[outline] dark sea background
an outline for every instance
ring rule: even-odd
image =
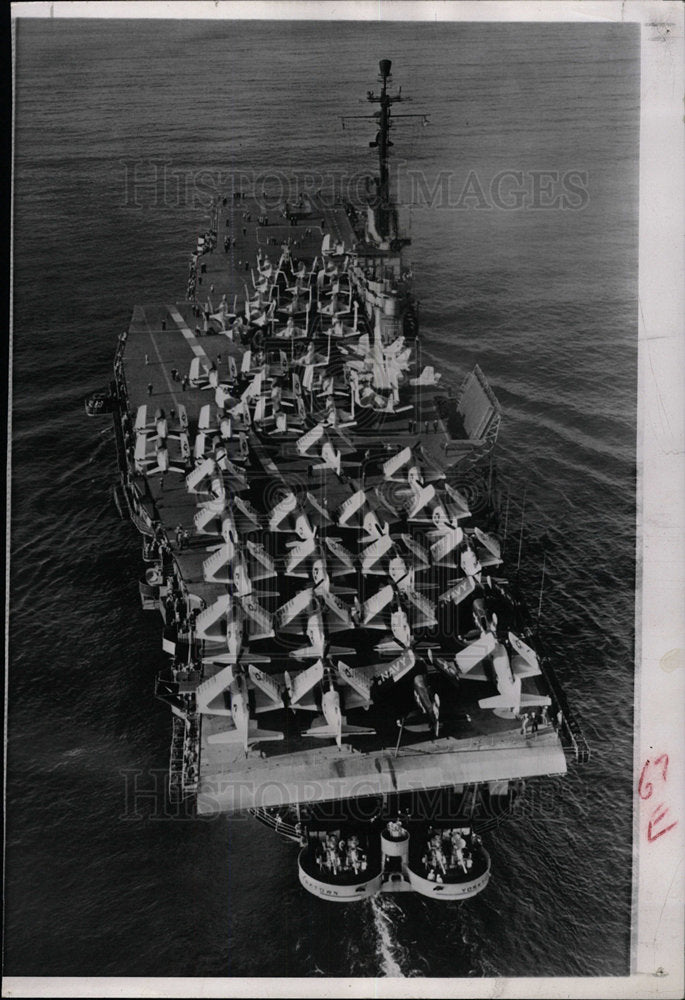
[[[639,28],[621,25],[300,23],[20,20],[16,32],[16,84],[11,571],[6,923],[6,975],[120,976],[424,976],[623,975],[629,970],[634,679]],[[142,568],[139,537],[110,502],[117,461],[109,419],[87,420],[82,398],[109,380],[115,344],[136,303],[183,300],[189,251],[206,222],[208,193],[235,171],[373,171],[370,125],[342,132],[339,114],[364,114],[380,57],[392,57],[395,80],[414,101],[405,111],[430,111],[431,126],[394,131],[395,152],[432,187],[442,170],[451,172],[454,202],[472,170],[491,207],[417,204],[411,212],[412,252],[426,353],[454,384],[478,362],[505,410],[498,446],[499,487],[510,500],[508,548],[515,562],[523,494],[527,490],[521,576],[536,613],[543,549],[547,554],[541,622],[558,674],[592,749],[591,762],[562,778],[530,781],[528,814],[485,836],[494,869],[488,889],[468,903],[441,905],[398,895],[348,908],[321,903],[298,886],[295,849],[249,818],[165,819],[160,802],[170,740],[170,713],[152,694],[162,661],[160,620],[140,608],[137,585]],[[587,172],[583,208],[492,208],[488,185],[504,169],[522,172],[530,196],[530,170]],[[138,802],[138,819],[132,818],[125,783],[136,769],[145,788],[159,780],[160,794]],[[163,163],[187,180],[187,193],[152,179]],[[409,174],[402,173],[401,194],[411,198]]]

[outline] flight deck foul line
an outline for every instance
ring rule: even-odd
[[[148,334],[155,350],[157,356],[160,363],[161,369],[168,387],[169,391],[177,408],[179,406],[179,402],[176,396],[164,363],[157,343],[150,327],[149,321],[145,320],[148,331]]]
[[[208,361],[209,359],[206,353],[197,340],[194,334],[186,324],[181,314],[175,306],[168,306],[168,311],[172,318],[179,328],[182,334],[189,344],[194,354],[198,357],[202,357]]]

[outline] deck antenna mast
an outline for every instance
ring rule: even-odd
[[[517,566],[517,574],[520,569],[524,524],[526,503],[527,485],[524,489],[521,513],[521,523],[520,527],[518,551]]]
[[[369,144],[371,148],[378,147],[379,175],[377,182],[377,191],[379,211],[378,216],[378,228],[381,236],[386,237],[390,235],[389,229],[390,216],[392,209],[390,198],[389,165],[389,150],[393,145],[390,139],[391,117],[391,108],[393,103],[402,101],[401,92],[393,97],[388,94],[387,89],[388,82],[392,79],[391,74],[391,61],[387,59],[382,59],[379,64],[380,73],[379,81],[382,85],[381,93],[377,95],[372,91],[368,91],[367,98],[371,103],[380,103],[380,111],[378,115],[379,127],[375,140]]]
[[[396,95],[388,94],[388,84],[392,81],[391,70],[392,62],[388,59],[382,59],[379,63],[380,74],[377,81],[381,84],[380,93],[367,92],[367,101],[380,105],[380,110],[371,115],[342,116],[343,129],[347,120],[360,119],[375,121],[377,128],[376,137],[368,146],[378,149],[379,175],[375,180],[376,187],[375,200],[375,229],[381,241],[398,240],[397,211],[391,199],[389,165],[390,149],[393,145],[390,136],[393,121],[401,119],[420,118],[423,125],[427,125],[429,120],[427,114],[409,114],[393,115],[391,110],[394,103],[412,100],[402,96],[401,87]],[[400,245],[409,243],[409,239],[400,239]]]
[[[539,626],[541,615],[543,597],[543,593],[545,581],[546,559],[546,550],[543,554],[543,561],[539,596],[539,600],[537,612],[536,629],[536,635],[539,630]]]
[[[509,488],[507,488],[507,495],[505,512],[505,516],[503,538],[502,548],[504,549],[506,545],[508,529],[509,512],[510,496]]]

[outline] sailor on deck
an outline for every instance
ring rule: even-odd
[[[333,835],[329,835],[326,839],[325,850],[325,864],[329,871],[337,875],[341,867],[341,859],[338,850],[338,845],[336,839]]]
[[[399,817],[395,820],[390,820],[387,825],[387,833],[394,839],[401,839],[405,836],[407,832],[402,823]]]
[[[452,860],[452,864],[460,866],[465,873],[467,869],[464,854],[464,849],[466,846],[466,842],[457,828],[451,832]]]
[[[446,872],[447,868],[445,856],[443,851],[441,838],[439,834],[434,834],[430,839],[427,848],[427,852],[423,859],[423,861],[427,869],[427,876],[428,880],[442,882],[443,876]]]
[[[359,839],[356,835],[352,835],[349,839],[347,847],[346,860],[345,868],[352,868],[357,875],[360,870],[365,870],[367,866],[366,856],[359,846]]]

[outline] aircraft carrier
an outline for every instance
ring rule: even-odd
[[[422,362],[419,311],[389,181],[390,129],[408,115],[397,114],[389,59],[382,62],[368,117],[379,165],[362,205],[307,193],[288,201],[268,190],[230,189],[217,198],[190,255],[185,299],[136,309],[117,345],[111,388],[85,402],[90,415],[113,410],[120,478],[115,490],[117,505],[142,534],[141,605],[160,614],[168,665],[156,679],[156,693],[172,711],[169,795],[203,813],[248,811],[300,845],[299,876],[304,887],[323,898],[346,902],[382,891],[416,891],[435,898],[464,898],[485,888],[491,867],[480,833],[511,805],[523,782],[536,776],[564,774],[568,759],[586,760],[588,750],[540,643],[511,568],[503,556],[494,449],[501,418],[500,406],[480,367],[465,373],[460,386],[444,386],[439,372]]]

